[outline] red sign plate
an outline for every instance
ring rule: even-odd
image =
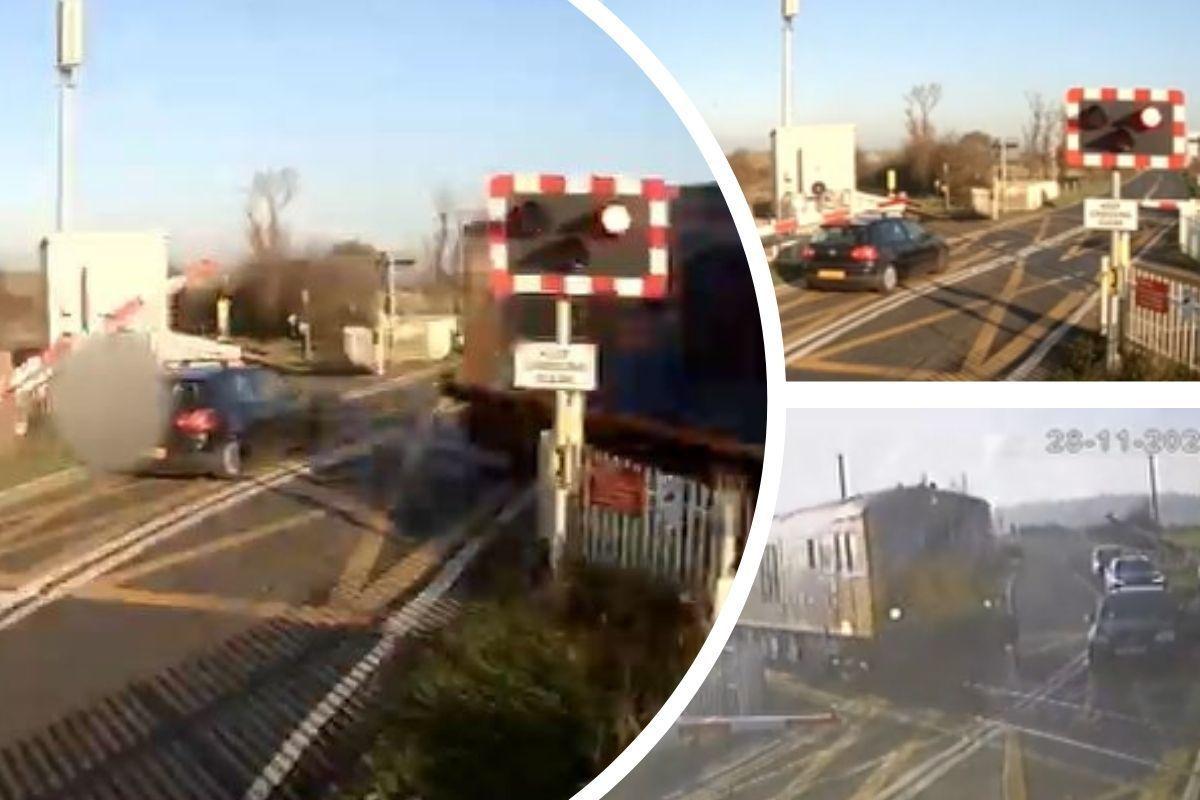
[[[1169,297],[1169,285],[1164,281],[1152,278],[1139,277],[1136,282],[1135,293],[1135,301],[1137,306],[1156,313],[1164,314],[1168,312],[1170,304]]]
[[[623,514],[638,515],[644,513],[646,506],[646,490],[644,477],[640,470],[597,462],[593,462],[589,467],[588,488],[589,505],[613,510]]]

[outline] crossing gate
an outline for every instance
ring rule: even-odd
[[[1131,271],[1129,317],[1127,340],[1146,351],[1180,364],[1194,371],[1200,372],[1200,277],[1192,277],[1185,274],[1134,267]]]
[[[752,517],[755,494],[740,477],[728,476],[709,482],[674,474],[586,446],[581,459],[580,490],[571,496],[568,518],[568,547],[586,563],[641,570],[679,587],[686,594],[711,598],[718,607],[726,585],[735,573]]]

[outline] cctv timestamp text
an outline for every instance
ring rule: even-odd
[[[1166,429],[1149,428],[1139,431],[1124,429],[1100,429],[1089,433],[1076,429],[1051,429],[1046,432],[1046,452],[1053,455],[1102,454],[1176,454],[1193,455],[1200,454],[1200,429]]]

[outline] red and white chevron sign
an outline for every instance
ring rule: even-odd
[[[1066,138],[1064,156],[1068,166],[1112,169],[1186,169],[1188,160],[1185,96],[1181,90],[1166,89],[1097,87],[1078,87],[1068,90],[1066,97]],[[1156,154],[1083,151],[1084,124],[1080,116],[1085,116],[1083,106],[1089,103],[1119,103],[1142,104],[1170,104],[1170,152]],[[1164,116],[1156,107],[1144,110],[1154,115],[1153,121],[1141,126],[1142,130],[1153,129]]]
[[[663,298],[667,291],[671,190],[661,178],[639,179],[620,176],[566,176],[554,174],[524,173],[493,175],[488,184],[489,250],[491,265],[491,288],[494,296],[505,297],[514,294],[535,294],[561,296],[581,296],[604,295],[629,298]],[[615,275],[610,263],[599,269],[593,264],[576,274],[519,271],[510,261],[512,248],[509,236],[509,218],[515,203],[538,197],[546,198],[549,204],[555,198],[592,198],[588,210],[600,218],[610,206],[620,208],[611,238],[640,237],[628,250],[646,262],[621,264]],[[590,248],[595,243],[586,231],[579,234]]]

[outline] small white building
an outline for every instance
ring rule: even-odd
[[[820,194],[833,199],[836,204],[849,205],[857,186],[856,163],[856,127],[852,124],[815,124],[781,127],[772,131],[772,150],[774,157],[774,191],[777,207],[790,205],[794,213],[785,216],[795,216],[809,200]]]
[[[49,235],[41,242],[41,268],[45,286],[47,341],[53,343],[66,333],[76,336],[103,331],[109,322],[122,318],[129,327],[147,331],[166,331],[169,325],[168,278],[168,238],[163,232],[64,232]]]

